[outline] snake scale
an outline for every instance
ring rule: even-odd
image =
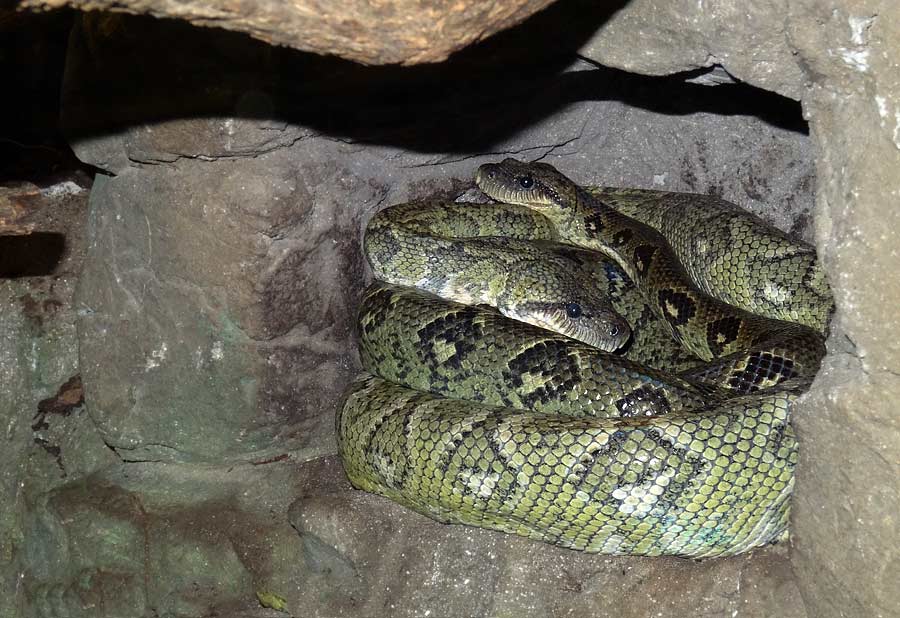
[[[374,216],[367,229],[365,250],[378,280],[364,295],[359,316],[360,356],[367,373],[350,386],[336,421],[340,457],[354,486],[389,498],[438,521],[499,530],[586,552],[702,558],[731,555],[785,538],[798,444],[789,422],[791,403],[807,389],[824,355],[824,331],[833,301],[813,251],[730,204],[705,196],[626,189],[585,189],[548,165],[509,160],[480,167],[475,182],[499,205],[420,203],[391,207]],[[529,323],[511,320],[519,311]]]

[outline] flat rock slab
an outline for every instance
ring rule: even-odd
[[[153,612],[164,615],[266,616],[260,605],[276,601],[290,615],[313,617],[348,616],[575,616],[620,617],[662,615],[730,616],[805,618],[783,549],[771,548],[730,560],[635,559],[582,554],[485,530],[439,524],[381,498],[350,489],[336,457],[300,463],[287,460],[222,466],[146,463],[114,466],[37,498],[27,518],[28,546],[25,585],[33,605],[46,615],[81,615],[90,606],[91,616],[139,617]]]

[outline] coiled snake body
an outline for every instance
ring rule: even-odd
[[[832,300],[810,247],[790,240],[752,216],[701,196],[617,189],[584,190],[548,165],[510,160],[480,168],[476,181],[489,196],[512,205],[409,205],[372,220],[365,247],[377,275],[400,284],[432,282],[427,289],[438,294],[460,287],[467,303],[487,302],[440,268],[452,262],[453,269],[480,253],[449,241],[438,241],[438,259],[409,262],[409,238],[509,235],[512,256],[521,248],[528,257],[527,272],[544,274],[543,263],[555,264],[587,285],[616,289],[612,308],[595,308],[595,296],[552,302],[530,303],[531,285],[496,283],[493,297],[514,296],[543,316],[581,319],[587,305],[603,331],[598,340],[569,332],[581,342],[541,329],[544,317],[525,325],[484,306],[451,302],[408,288],[378,282],[366,292],[360,311],[360,352],[367,375],[352,384],[337,418],[339,453],[353,485],[387,497],[439,521],[492,528],[587,552],[698,557],[731,555],[785,537],[798,446],[789,422],[791,404],[808,386],[824,354],[823,335]],[[623,353],[611,354],[592,346],[614,349],[623,341],[615,310],[637,326]],[[646,340],[645,332],[670,333],[678,343]],[[524,280],[502,269],[488,275],[503,282]],[[537,239],[540,254],[515,244]],[[644,367],[648,362],[664,363],[666,372]],[[673,208],[698,210],[688,219]],[[700,225],[708,234],[696,236],[689,226]],[[557,239],[583,249],[546,244]],[[431,221],[430,231],[420,229],[415,221]]]

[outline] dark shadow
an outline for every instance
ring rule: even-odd
[[[89,176],[93,175],[93,168],[83,164],[75,157],[59,128],[60,95],[69,35],[79,13],[73,10],[58,10],[39,13],[21,12],[0,9],[0,72],[3,76],[4,90],[0,100],[0,184],[12,181],[29,181],[42,186],[49,185],[71,176],[72,172],[78,170]]]
[[[52,274],[64,256],[66,247],[66,242],[64,234],[49,232],[39,232],[28,235],[16,236],[0,236],[0,278],[7,278],[44,276]]]
[[[575,72],[564,70],[578,60],[578,51],[600,26],[627,2],[620,0],[600,4],[583,0],[561,0],[518,26],[471,47],[436,65],[368,67],[346,61],[269,46],[238,33],[193,27],[182,22],[116,15],[112,26],[104,22],[106,36],[100,37],[86,15],[88,27],[75,30],[63,91],[63,118],[67,133],[76,138],[116,131],[123,127],[178,118],[234,117],[283,120],[349,141],[392,145],[414,151],[457,153],[479,152],[575,101],[610,100],[664,114],[677,115],[699,112],[754,116],[779,127],[806,132],[798,102],[743,84],[710,87],[684,82],[684,76],[648,77],[597,66]]]

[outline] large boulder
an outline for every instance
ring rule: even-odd
[[[467,0],[450,3],[433,0],[379,0],[276,2],[253,2],[225,4],[206,1],[141,0],[132,2],[100,0],[17,0],[13,3],[17,9],[47,10],[66,6],[88,11],[112,11],[182,20],[195,25],[222,28],[247,34],[264,42],[322,54],[334,55],[368,64],[414,64],[440,61],[464,47],[520,22],[549,4],[552,0],[513,0],[500,3],[486,3],[475,0]],[[114,28],[115,19],[103,18],[106,29]]]

